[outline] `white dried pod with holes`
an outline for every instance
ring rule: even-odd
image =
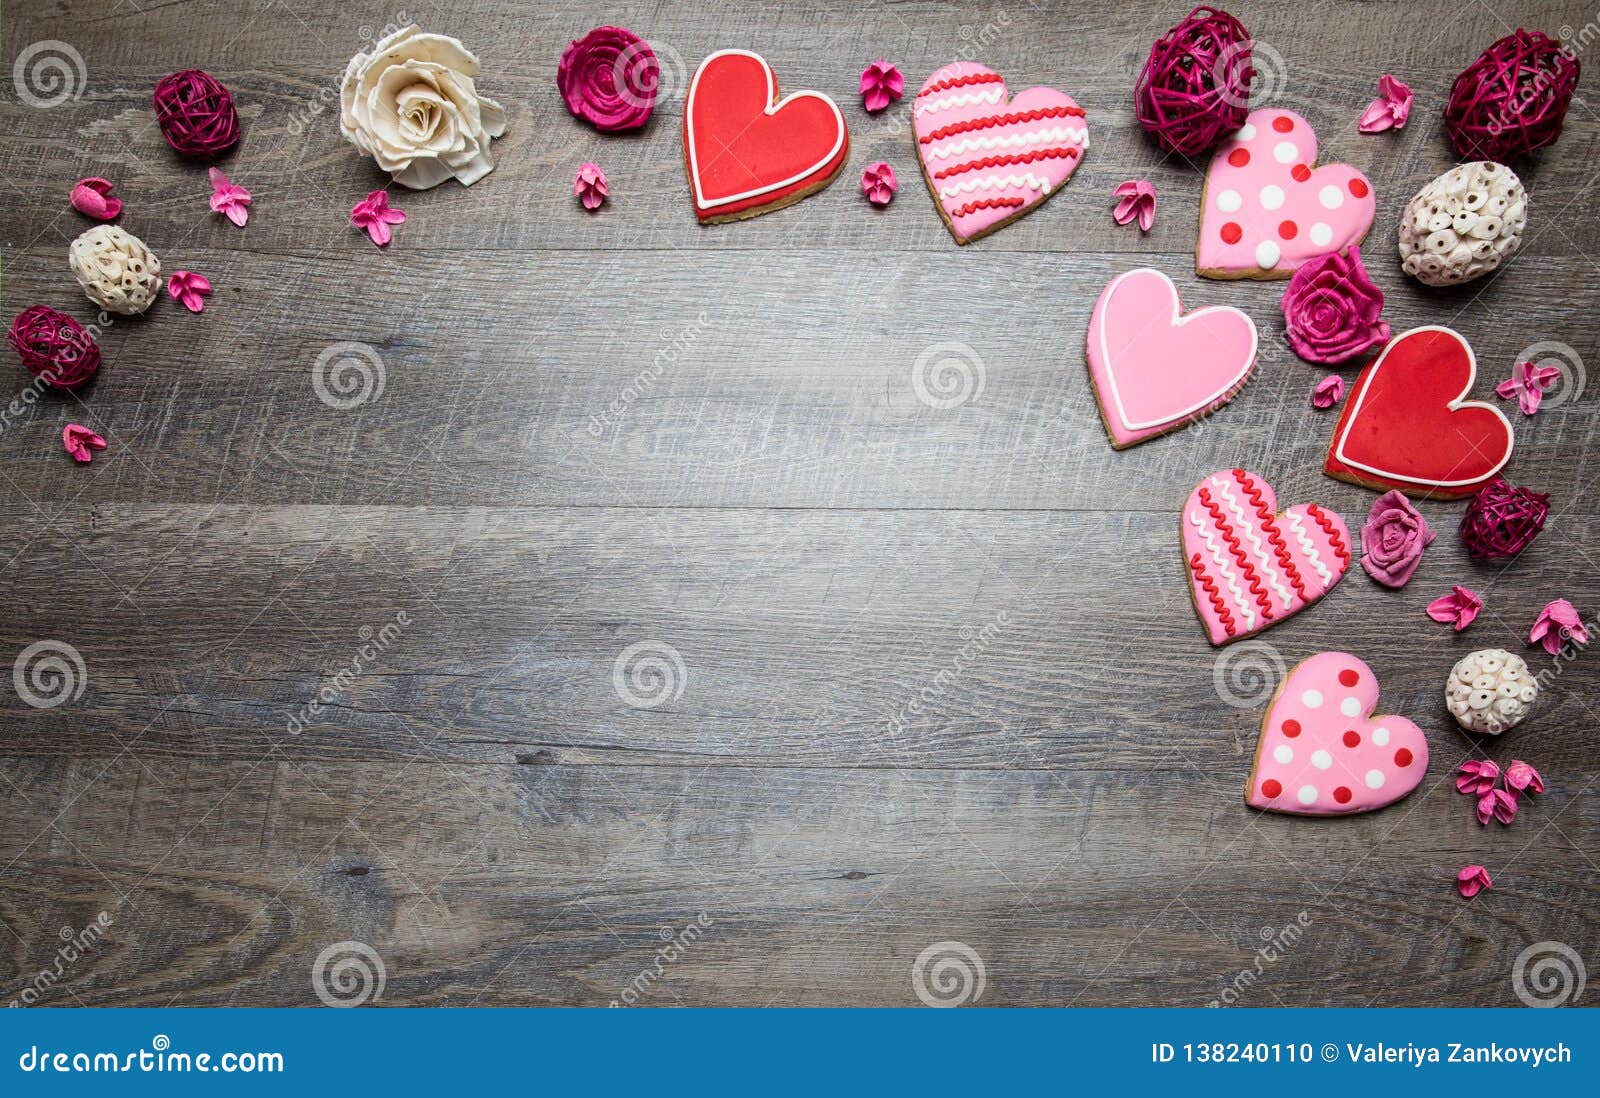
[[[160,261],[139,238],[116,226],[98,225],[82,233],[70,246],[69,257],[72,270],[89,299],[98,306],[110,312],[122,315],[132,315],[144,312],[156,299],[160,291]]]
[[[1539,684],[1521,657],[1501,649],[1484,649],[1469,654],[1456,663],[1446,684],[1445,699],[1447,707],[1459,725],[1467,731],[1480,734],[1499,735],[1520,723],[1530,712],[1539,695]]]
[[[1434,179],[1410,200],[1402,217],[1399,232],[1399,254],[1404,271],[1428,285],[1443,286],[1469,282],[1498,268],[1518,250],[1526,224],[1527,195],[1518,177],[1509,167],[1491,161],[1479,161],[1461,165]]]

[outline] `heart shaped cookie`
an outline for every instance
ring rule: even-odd
[[[832,99],[816,91],[799,91],[779,100],[777,79],[764,59],[753,52],[737,49],[714,52],[700,64],[690,83],[683,114],[684,154],[696,215],[702,223],[743,219],[784,207],[828,185],[847,160],[849,140],[844,117]]]
[[[1249,377],[1256,359],[1257,330],[1248,316],[1236,308],[1213,305],[1184,314],[1177,289],[1162,271],[1141,267],[1117,276],[1103,290],[1091,315],[1086,354],[1103,421],[1114,448],[1122,449],[1190,423],[1227,403]]]
[[[1454,498],[1473,494],[1499,472],[1510,459],[1513,446],[1512,425],[1497,407],[1465,399],[1476,379],[1475,356],[1461,335],[1444,326],[1423,326],[1396,336],[1358,376],[1334,433],[1325,462],[1325,472],[1334,478],[1381,490],[1394,488],[1434,498]]]
[[[1215,279],[1285,279],[1308,260],[1361,243],[1373,221],[1376,205],[1370,182],[1362,173],[1344,163],[1315,167],[1318,148],[1316,135],[1304,118],[1289,110],[1266,109],[1251,111],[1244,126],[1217,150],[1210,164],[1203,193],[1196,257],[1197,274]]]
[[[1189,496],[1182,513],[1182,538],[1194,605],[1213,645],[1227,644],[1281,622],[1322,597],[1337,584],[1350,564],[1350,534],[1340,515],[1313,504],[1296,505],[1277,515],[1274,490],[1258,475],[1238,468],[1210,475]]]
[[[1294,668],[1277,691],[1264,719],[1245,798],[1247,804],[1258,809],[1301,815],[1343,815],[1371,811],[1398,801],[1420,785],[1430,757],[1425,737],[1413,722],[1397,716],[1373,717],[1380,691],[1371,668],[1355,656],[1341,652],[1323,652],[1306,659]]]
[[[923,174],[942,217],[959,245],[989,234],[1031,211],[1062,186],[1074,172],[1089,144],[1084,113],[1070,96],[1050,87],[1033,87],[1008,98],[1004,78],[989,68],[970,62],[956,62],[934,71],[913,99],[914,132]]]

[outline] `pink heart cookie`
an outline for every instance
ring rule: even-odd
[[[1369,179],[1345,163],[1316,168],[1317,136],[1304,118],[1289,110],[1265,109],[1251,112],[1244,126],[1215,152],[1206,177],[1196,254],[1196,273],[1208,278],[1285,279],[1308,260],[1361,243],[1370,228],[1375,214],[1375,199]]]
[[[1256,359],[1257,331],[1249,317],[1238,309],[1224,306],[1203,307],[1184,315],[1177,288],[1162,271],[1141,267],[1117,276],[1103,289],[1091,316],[1086,353],[1104,424],[1114,448],[1123,449],[1191,422],[1226,404],[1248,379]]]
[[[1420,784],[1430,759],[1425,736],[1413,722],[1397,716],[1373,717],[1380,691],[1373,670],[1359,658],[1344,652],[1323,652],[1306,659],[1293,669],[1276,694],[1265,717],[1244,800],[1257,809],[1303,815],[1345,815],[1375,810],[1402,799]]]
[[[1298,504],[1277,515],[1274,490],[1258,475],[1238,468],[1208,476],[1189,496],[1182,513],[1182,538],[1195,608],[1213,645],[1222,645],[1253,634],[1281,622],[1322,597],[1337,584],[1350,564],[1350,534],[1340,515],[1313,504]]]
[[[970,62],[956,62],[938,69],[928,78],[913,101],[914,133],[924,176],[944,220],[959,245],[994,231],[1032,210],[1063,185],[1077,167],[1089,145],[1084,112],[1068,95],[1049,87],[1033,87],[1008,99],[1004,78],[989,68]]]

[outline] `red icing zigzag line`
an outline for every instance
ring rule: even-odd
[[[1211,498],[1208,490],[1201,487],[1199,497],[1240,566],[1257,604],[1261,608],[1264,617],[1270,620],[1272,616],[1270,599],[1247,555],[1220,508]]]
[[[1025,199],[1018,197],[975,200],[964,205],[951,212],[950,216],[953,218],[965,216],[984,209],[1021,206],[1025,204]]]
[[[1233,469],[1232,473],[1236,481],[1249,500],[1262,524],[1281,567],[1285,570],[1295,591],[1302,600],[1309,602],[1310,598],[1276,523],[1276,517],[1266,503],[1263,495],[1256,483],[1248,478],[1242,469]]]
[[[1061,147],[1034,151],[1023,154],[992,155],[945,169],[935,174],[934,179],[942,179],[971,170],[1017,164],[1024,164],[1046,159],[1066,157],[1071,158],[1079,156],[1079,150],[1074,147]]]
[[[1329,539],[1335,552],[1342,564],[1348,567],[1350,556],[1336,529],[1321,508],[1314,504],[1307,507],[1308,511]]]
[[[1227,634],[1230,638],[1235,635],[1236,629],[1233,617],[1222,598],[1218,587],[1204,569],[1201,555],[1197,551],[1189,562],[1197,581],[1201,584],[1214,611],[1225,628]]]
[[[1042,108],[1011,114],[996,115],[955,123],[933,131],[920,139],[920,143],[925,144],[959,134],[1014,123],[1035,121],[1048,118],[1085,117],[1084,109],[1073,107]]]
[[[953,78],[947,78],[918,92],[917,98],[934,93],[977,84],[992,83],[1003,83],[1003,78],[1000,74],[992,73],[975,73]]]

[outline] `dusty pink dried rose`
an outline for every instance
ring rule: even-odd
[[[1434,541],[1435,535],[1421,515],[1400,490],[1390,490],[1374,501],[1361,533],[1362,567],[1377,583],[1394,588],[1403,587],[1413,576],[1420,562],[1424,549]]]

